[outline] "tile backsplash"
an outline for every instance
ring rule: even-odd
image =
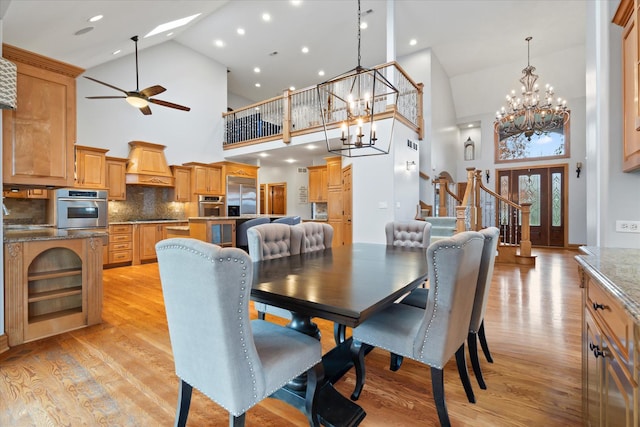
[[[5,224],[46,224],[46,219],[47,199],[29,199],[5,198],[3,201],[10,215],[5,215],[3,222]]]
[[[187,219],[186,204],[172,201],[172,189],[163,187],[127,186],[126,191],[126,201],[109,201],[108,208],[108,221],[113,222],[137,220],[162,219]]]

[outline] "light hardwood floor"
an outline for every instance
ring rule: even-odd
[[[104,271],[104,304],[102,324],[15,347],[0,355],[0,426],[173,426],[177,393],[177,386],[156,263],[139,266],[110,269]],[[488,389],[480,390],[470,369],[477,404],[468,404],[453,359],[445,368],[445,396],[452,424],[458,426],[581,426],[580,325],[581,290],[578,285],[575,251],[533,249],[538,258],[536,268],[496,264],[485,325],[494,364],[488,364],[481,354],[481,363]],[[362,426],[438,426],[428,367],[406,359],[399,372],[388,370],[389,353],[376,349],[366,358],[367,382],[358,403],[368,412]],[[269,398],[248,411],[247,426],[306,426],[304,416],[284,403]],[[194,390],[188,426],[227,426],[227,412]],[[325,351],[333,345],[331,323],[319,320]],[[347,397],[354,386],[354,375],[350,371],[335,387]]]

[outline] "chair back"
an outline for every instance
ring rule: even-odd
[[[478,333],[483,320],[486,309],[496,256],[497,247],[500,233],[498,228],[494,227],[490,227],[479,231],[485,238],[480,265],[474,304],[470,324],[469,332]]]
[[[396,221],[390,222],[385,225],[386,245],[413,247],[421,247],[426,248],[429,246],[431,237],[430,236],[431,224],[425,221],[410,220],[412,221]]]
[[[303,231],[299,228],[279,223],[269,223],[255,226],[247,230],[248,248],[250,256],[253,261],[265,260],[299,254],[301,250]]]
[[[430,287],[423,321],[416,327],[417,331],[413,344],[414,358],[441,370],[465,341],[468,334],[484,241],[484,236],[478,232],[466,231],[445,239],[438,240],[428,247],[427,254]]]
[[[232,413],[241,413],[256,403],[256,396],[262,396],[266,391],[266,383],[261,362],[254,343],[248,307],[253,276],[253,265],[247,253],[237,248],[224,248],[194,239],[174,238],[161,241],[156,246],[159,270],[176,373],[183,380],[199,390]]]
[[[258,225],[268,223],[271,221],[268,217],[260,217],[258,218],[254,218],[243,222],[239,224],[236,229],[236,246],[245,248],[248,246],[247,235],[247,230],[252,227]]]
[[[301,253],[305,253],[319,251],[332,247],[332,242],[334,230],[332,226],[326,223],[314,222],[305,222],[295,226],[295,228],[300,228],[303,232]]]
[[[288,216],[284,217],[278,218],[272,221],[272,223],[278,223],[290,225],[294,225],[293,218],[294,217]]]

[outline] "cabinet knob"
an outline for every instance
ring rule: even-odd
[[[597,311],[599,309],[603,310],[605,309],[605,305],[604,304],[600,304],[596,302],[595,301],[592,305],[594,310]]]
[[[595,358],[602,357],[606,357],[605,349],[601,350],[600,350],[598,346],[595,346],[593,353],[595,357]]]
[[[591,342],[589,344],[589,349],[592,351],[596,350],[594,349],[599,349],[599,346],[595,345]]]

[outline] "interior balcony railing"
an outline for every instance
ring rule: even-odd
[[[316,85],[308,88],[294,91],[285,90],[282,96],[259,102],[236,110],[223,113],[225,128],[223,148],[229,149],[281,139],[284,143],[289,143],[292,136],[323,131],[323,125]],[[376,67],[399,91],[398,99],[395,110],[389,110],[385,99],[379,99],[374,104],[374,113],[378,119],[395,114],[395,118],[416,131],[420,140],[423,138],[424,127],[423,112],[423,84],[414,82],[396,62],[390,62]],[[337,127],[344,118],[345,112],[337,109],[328,113],[332,119],[327,127]]]
[[[524,203],[518,204],[498,194],[484,186],[482,179],[482,171],[472,167],[467,169],[467,184],[465,194],[460,205],[456,206],[456,232],[468,230],[478,230],[491,226],[497,226],[500,231],[500,255],[504,261],[527,265],[535,265],[535,258],[531,254],[530,227],[530,203]]]

